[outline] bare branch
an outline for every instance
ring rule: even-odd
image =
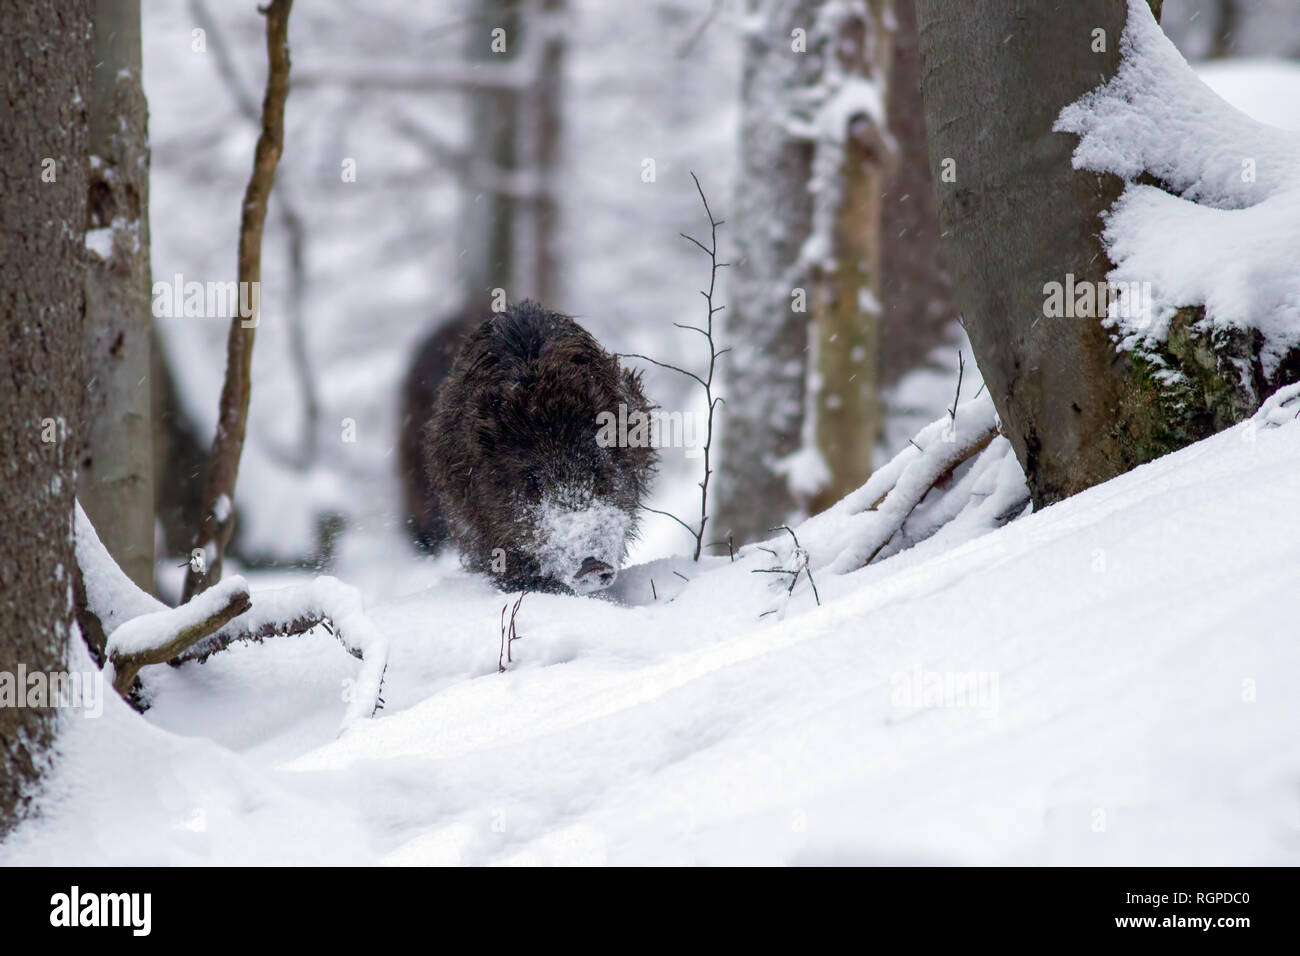
[[[635,358],[650,362],[660,367],[675,371],[681,374],[686,375],[700,384],[707,387],[707,384],[704,379],[694,373],[676,366],[636,353],[619,353],[619,357]]]
[[[241,577],[235,577],[214,587],[181,606],[132,618],[112,633],[107,642],[107,656],[112,669],[112,685],[125,699],[129,695],[140,670],[143,666],[166,663],[209,636],[250,608],[251,602],[247,584]]]
[[[646,507],[645,510],[651,513],[659,514],[671,518],[686,529],[690,534],[695,535],[695,529],[678,517],[669,512]]]
[[[718,405],[724,399],[713,395],[713,382],[718,360],[729,348],[718,350],[714,339],[713,316],[724,307],[713,305],[718,271],[723,264],[717,262],[717,227],[723,223],[714,218],[697,176],[692,172],[692,176],[706,211],[711,227],[711,248],[686,233],[678,233],[710,257],[710,288],[699,292],[706,302],[706,327],[700,327],[674,322],[675,327],[700,333],[709,344],[709,362],[707,374],[703,376],[679,367],[637,353],[621,353],[620,357],[637,358],[687,376],[704,388],[708,411],[708,419],[703,454],[704,475],[698,485],[701,489],[701,500],[699,526],[694,528],[674,515],[652,509],[645,510],[671,517],[684,527],[695,538],[694,560],[698,562],[704,546],[704,535],[708,520],[707,505],[708,482],[712,472],[710,464],[714,415]]]
[[[210,457],[207,482],[203,499],[205,513],[195,538],[195,547],[213,556],[206,567],[189,566],[182,593],[185,601],[220,580],[222,560],[233,530],[233,502],[240,457],[245,437],[251,386],[252,347],[258,316],[259,295],[251,296],[251,316],[237,314],[232,318],[227,347],[227,367],[221,398],[217,430]],[[237,275],[241,288],[258,289],[261,281],[261,245],[268,203],[284,141],[284,112],[289,86],[288,20],[293,0],[272,0],[265,9],[267,50],[269,63],[266,91],[262,107],[262,127],[255,150],[253,169],[242,203]]]

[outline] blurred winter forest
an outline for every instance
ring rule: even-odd
[[[818,210],[807,180],[819,144],[817,129],[777,144],[766,116],[783,109],[814,120],[820,105],[798,100],[833,75],[772,80],[756,35],[765,17],[812,23],[810,5],[709,0],[420,2],[325,0],[296,6],[290,28],[292,75],[285,138],[263,244],[262,315],[254,352],[248,434],[241,460],[231,561],[245,568],[335,567],[381,593],[393,579],[376,568],[395,553],[411,557],[398,463],[402,379],[419,340],[466,303],[487,312],[491,288],[504,286],[512,302],[531,295],[579,319],[610,351],[640,353],[689,368],[708,358],[699,341],[672,324],[699,322],[709,262],[678,233],[698,235],[707,224],[689,173],[695,172],[720,220],[723,257],[737,264],[807,240]],[[877,67],[891,70],[885,101],[887,151],[869,188],[879,195],[861,312],[871,333],[855,352],[866,386],[851,426],[870,438],[843,476],[831,476],[811,427],[823,375],[806,329],[788,327],[736,341],[722,365],[721,473],[713,490],[728,526],[743,526],[742,537],[833,503],[952,402],[960,350],[965,359],[964,396],[981,385],[938,259],[938,234],[920,102],[914,13],[905,1],[895,10],[892,36],[875,38]],[[146,0],[142,7],[143,64],[151,149],[150,222],[153,282],[233,278],[240,203],[257,134],[266,63],[263,19],[252,4]],[[154,443],[160,594],[175,601],[194,532],[225,367],[226,317],[156,318]],[[1300,55],[1300,10],[1289,0],[1167,2],[1163,25],[1189,58]],[[649,505],[688,517],[698,505],[699,460],[668,450]],[[704,411],[701,390],[671,371],[644,364],[649,396],[666,410]],[[670,518],[648,514],[632,561],[681,552],[691,543]],[[735,267],[720,272],[723,304],[746,298]],[[488,49],[490,29],[500,22],[515,40],[502,55]],[[728,480],[728,465],[765,481]],[[766,431],[761,439],[745,433],[747,417]]]
[[[508,861],[554,844],[619,860],[730,861],[880,858],[901,839],[924,860],[1293,859],[1295,695],[1255,695],[1255,675],[1293,673],[1300,404],[1300,2],[1282,0],[299,0],[0,0],[0,314],[8,350],[1,390],[0,838],[19,824],[21,859]],[[433,335],[531,299],[571,316],[643,378],[644,392],[569,322],[541,309],[512,309],[477,340],[442,399],[424,458],[465,557],[418,550],[412,531],[410,428],[434,403],[412,366]],[[609,408],[650,405],[683,422],[652,483],[642,441],[588,439]],[[950,693],[952,675],[975,675],[1003,704]],[[1099,806],[1118,810],[1110,844],[1094,824]],[[512,825],[485,822],[508,790]],[[108,721],[64,721],[72,706]]]

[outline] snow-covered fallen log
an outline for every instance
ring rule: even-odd
[[[115,630],[107,639],[105,673],[123,698],[128,695],[141,668],[148,665],[166,663],[249,609],[251,601],[247,582],[241,577],[235,576],[224,580],[179,607],[160,610],[130,619]]]
[[[985,393],[957,406],[955,415],[946,416],[928,425],[890,462],[872,474],[868,481],[836,507],[842,527],[830,553],[817,563],[829,565],[830,573],[845,574],[871,563],[902,535],[908,539],[902,546],[933,536],[952,523],[971,534],[993,529],[1023,510],[1028,500],[1028,490],[1008,442],[999,435],[999,422],[991,399]],[[954,481],[958,468],[968,462],[973,463]],[[918,512],[926,501],[926,514]],[[935,501],[927,501],[933,490]]]
[[[226,579],[177,608],[169,607],[138,588],[117,565],[103,545],[79,502],[75,520],[76,553],[84,590],[86,609],[103,631],[104,671],[120,694],[127,697],[141,668],[148,665],[202,660],[234,642],[301,633],[322,624],[331,630],[346,650],[362,662],[342,723],[344,730],[358,719],[372,716],[381,706],[380,696],[388,655],[388,642],[366,616],[359,592],[331,577],[319,577],[305,585],[250,594],[246,580],[237,576]]]
[[[240,577],[229,578],[200,598],[173,609],[138,588],[109,555],[79,501],[75,513],[75,543],[84,605],[79,616],[87,642],[101,659],[107,678],[124,698],[129,695],[142,666],[165,663],[249,608],[250,600],[247,583]]]
[[[329,576],[320,576],[303,585],[257,592],[251,609],[180,655],[176,663],[193,660],[202,661],[233,643],[248,641],[259,642],[269,637],[304,633],[317,626],[326,626],[347,650],[362,662],[342,724],[344,730],[356,721],[373,716],[382,705],[381,695],[389,648],[387,640],[365,614],[362,598],[357,590]]]
[[[1264,402],[1251,421],[1258,428],[1275,428],[1291,423],[1300,418],[1300,383],[1294,383],[1278,390]]]
[[[831,508],[798,526],[793,535],[786,533],[755,547],[777,558],[771,567],[760,569],[775,576],[782,586],[775,603],[761,613],[783,613],[796,577],[794,570],[805,571],[810,585],[816,573],[848,574],[932,538],[950,548],[1002,526],[1027,511],[1031,497],[1021,468],[1009,441],[999,433],[1000,424],[991,398],[983,392],[922,429],[900,453],[872,474],[865,484]]]

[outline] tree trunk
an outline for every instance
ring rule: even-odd
[[[812,269],[801,253],[812,227],[813,201],[808,190],[816,144],[788,128],[796,97],[817,82],[817,65],[807,53],[793,50],[792,30],[809,31],[819,0],[798,0],[789,4],[752,0],[745,9],[751,26],[745,35],[739,142],[740,156],[734,215],[727,218],[737,248],[728,277],[729,303],[725,318],[726,344],[734,349],[727,357],[719,466],[716,478],[715,538],[733,537],[737,545],[763,535],[767,529],[798,516],[804,505],[783,470],[805,443],[802,431],[806,412]]]
[[[0,325],[5,339],[6,369],[0,376],[0,455],[6,471],[0,490],[4,517],[0,527],[0,674],[26,704],[28,687],[14,687],[20,666],[29,674],[63,672],[69,640],[76,636],[73,608],[73,511],[76,475],[76,435],[69,429],[80,417],[85,271],[84,231],[87,207],[87,103],[90,93],[90,0],[0,0],[0,64],[3,68],[4,146],[0,153]],[[50,749],[56,726],[55,711],[47,706],[16,706],[10,701],[0,708],[0,837],[15,823],[52,756]]]
[[[869,475],[871,451],[880,428],[877,373],[880,282],[880,197],[889,150],[882,107],[890,54],[884,0],[774,2],[755,0],[748,8],[741,101],[740,170],[732,227],[737,251],[729,278],[727,392],[717,484],[717,536],[743,543],[831,503],[861,483]]]
[[[1165,432],[1158,401],[1130,361],[1116,353],[1098,317],[1052,318],[1045,315],[1044,286],[1048,282],[1103,283],[1110,268],[1101,240],[1102,216],[1123,188],[1118,177],[1074,170],[1070,162],[1077,138],[1051,130],[1061,109],[1114,75],[1120,62],[1119,44],[1127,14],[1127,0],[1042,0],[1030,6],[1016,0],[985,0],[977,16],[956,16],[948,0],[917,0],[926,124],[947,260],[978,364],[1039,507],[1109,479],[1174,447]],[[1105,50],[1094,53],[1098,29],[1104,32]]]
[[[508,86],[486,84],[469,91],[472,150],[468,164],[464,213],[462,217],[462,256],[461,267],[471,307],[486,307],[493,303],[493,289],[501,288],[511,292],[514,278],[517,199],[499,183],[516,170],[519,117],[519,94]],[[468,59],[471,66],[498,69],[518,58],[522,45],[519,0],[483,0],[477,5],[469,33]]]
[[[557,192],[560,187],[559,168],[564,88],[565,32],[561,27],[565,13],[565,0],[538,0],[523,23],[523,42],[535,49],[536,79],[523,94],[517,117],[519,141],[515,156],[526,185],[527,200],[519,202],[515,247],[515,271],[511,288],[512,298],[529,297],[553,306],[562,292]]]
[[[841,91],[851,83],[867,83],[876,90],[880,112],[874,117],[859,107],[844,118],[843,129],[816,124],[822,129],[815,166],[819,174],[816,198],[830,221],[830,255],[826,264],[818,264],[814,274],[814,320],[816,331],[815,441],[827,468],[827,482],[809,503],[812,514],[824,510],[861,485],[872,472],[872,453],[883,425],[879,391],[879,338],[881,321],[883,189],[893,159],[884,110],[892,54],[886,0],[830,7],[823,15],[825,49],[820,53],[835,86]]]
[[[1222,58],[1231,55],[1234,49],[1239,17],[1238,16],[1237,0],[1216,0],[1215,9],[1216,19],[1210,54],[1214,58]]]
[[[147,109],[142,86],[139,0],[95,0],[93,14],[93,70],[90,91],[90,173],[87,229],[92,235],[87,276],[85,344],[85,403],[77,494],[112,557],[139,588],[152,592],[154,571],[154,518],[150,392],[150,323],[151,285],[148,210],[148,176]]]
[[[896,161],[883,189],[881,295],[882,312],[879,351],[880,386],[887,388],[926,363],[932,352],[946,341],[957,316],[946,271],[941,263],[937,204],[931,177],[922,97],[915,0],[894,0],[895,22],[887,96],[890,133],[894,141]]]

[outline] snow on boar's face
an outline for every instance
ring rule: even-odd
[[[638,379],[572,320],[526,300],[487,320],[467,338],[439,392],[425,435],[425,466],[437,494],[439,505],[468,567],[491,575],[502,588],[588,593],[612,585],[635,533],[638,509],[655,466],[651,447],[604,447],[597,439],[600,413],[650,412]]]

